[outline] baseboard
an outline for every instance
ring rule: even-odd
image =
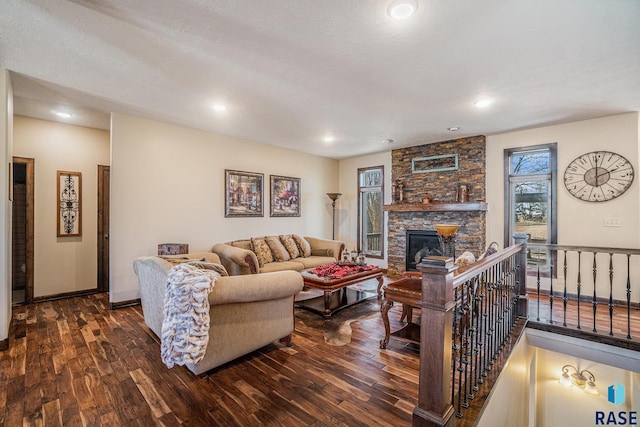
[[[7,338],[3,340],[0,340],[0,351],[3,351],[8,350],[9,346],[9,338]]]
[[[36,303],[56,300],[76,297],[87,296],[103,292],[99,291],[96,287],[96,289],[92,289],[62,293],[44,296],[36,297],[33,298],[33,302]]]
[[[109,305],[109,309],[112,310],[129,307],[138,305],[142,304],[140,298],[136,299],[135,299],[117,302],[110,302]]]

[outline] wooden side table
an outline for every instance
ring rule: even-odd
[[[384,339],[380,341],[380,348],[385,349],[391,336],[406,342],[420,343],[420,325],[416,324],[412,322],[412,308],[418,308],[422,297],[421,295],[422,277],[406,277],[383,287],[384,299],[381,305],[381,314],[385,329],[385,335]],[[406,310],[407,318],[407,324],[401,329],[391,334],[388,313],[393,306],[394,302],[403,304],[403,314]]]

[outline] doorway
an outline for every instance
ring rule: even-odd
[[[34,253],[34,158],[13,157],[13,180],[12,184],[13,190],[12,217],[12,300],[13,304],[27,304],[33,302]]]
[[[110,186],[110,166],[98,165],[98,223],[97,240],[98,244],[97,257],[97,270],[98,274],[97,281],[97,286],[98,292],[109,292],[109,238]]]

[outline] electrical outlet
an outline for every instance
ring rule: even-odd
[[[604,226],[607,227],[621,227],[621,218],[604,218]]]

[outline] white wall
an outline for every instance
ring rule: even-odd
[[[392,196],[391,191],[391,151],[385,152],[341,160],[339,168],[340,173],[339,192],[343,193],[336,205],[336,237],[345,242],[348,249],[357,248],[358,227],[358,168],[384,166],[384,204],[390,204]],[[367,258],[368,263],[387,268],[387,221],[388,215],[385,211],[384,218],[384,259]]]
[[[188,243],[191,251],[209,251],[215,243],[261,235],[293,233],[331,239],[331,203],[325,193],[338,190],[338,161],[239,139],[204,132],[172,124],[142,119],[113,113],[111,128],[111,177],[110,270],[111,302],[120,302],[139,298],[139,286],[131,265],[136,257],[157,254],[157,244],[167,242]],[[264,217],[238,218],[224,218],[224,169],[239,170],[264,174]],[[269,178],[271,174],[301,178],[301,217],[270,218],[269,213]]]
[[[557,142],[558,153],[557,202],[558,244],[631,248],[638,248],[640,244],[640,216],[637,211],[640,205],[639,160],[639,113],[635,112],[601,118],[496,135],[487,137],[487,199],[490,209],[487,219],[487,241],[503,242],[504,210],[504,179],[503,154],[505,148],[522,147]],[[600,150],[607,150],[616,152],[624,156],[632,163],[636,173],[635,181],[627,192],[619,197],[610,201],[597,203],[582,201],[570,195],[563,184],[564,171],[570,162],[581,154]],[[604,218],[621,218],[622,227],[604,227]]]
[[[487,137],[487,200],[490,210],[487,216],[487,241],[503,242],[504,212],[504,148],[523,147],[556,142],[558,161],[557,186],[557,212],[558,244],[620,248],[640,248],[640,180],[639,127],[640,113],[636,112],[509,133]],[[598,203],[582,201],[569,194],[564,185],[564,172],[569,163],[583,153],[607,149],[622,155],[632,163],[636,176],[632,185],[624,194],[613,200]],[[614,257],[614,299],[626,300],[626,256]],[[584,253],[581,267],[583,282],[582,295],[593,295],[592,264],[592,255]],[[608,255],[602,253],[598,258],[598,296],[608,296]],[[634,277],[640,277],[640,263],[638,257],[633,257],[631,265],[632,289],[632,300],[637,301],[640,284]],[[567,279],[568,292],[576,294],[577,290],[577,270],[570,270]],[[622,227],[604,227],[604,218],[620,218]],[[559,272],[554,291],[561,290],[564,281]],[[568,258],[570,264],[577,265],[577,254],[572,252]],[[542,289],[549,289],[548,280],[542,280]],[[559,255],[558,266],[562,266],[563,260]]]
[[[97,288],[97,185],[98,165],[110,165],[109,132],[106,131],[17,116],[14,119],[14,155],[35,159],[35,208],[34,231],[34,296],[36,297]],[[57,237],[57,203],[56,190],[58,170],[82,172],[82,237]]]
[[[8,339],[8,335],[11,316],[11,302],[12,298],[11,289],[11,215],[12,204],[8,196],[9,180],[8,167],[12,160],[13,110],[13,95],[9,72],[4,69],[0,69],[0,242],[0,287],[0,341]]]

